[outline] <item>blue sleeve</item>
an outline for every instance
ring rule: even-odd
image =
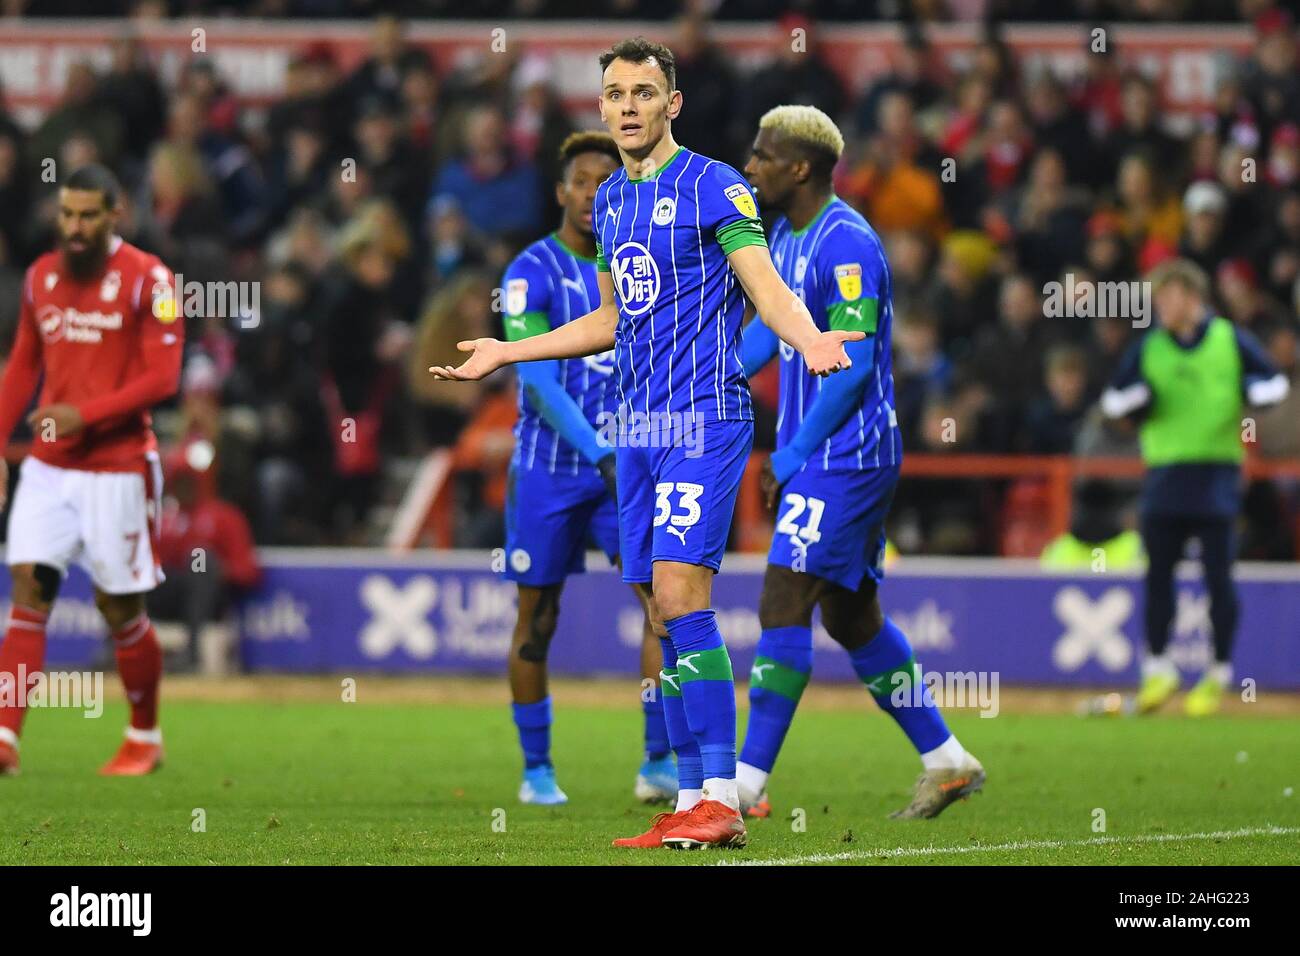
[[[502,290],[505,295],[501,304],[505,336],[510,341],[550,331],[553,327],[550,317],[555,281],[551,273],[529,247],[519,254],[507,267],[503,276]]]
[[[520,386],[533,406],[548,424],[562,437],[572,445],[593,465],[614,451],[603,442],[574,399],[563,387],[560,380],[560,360],[543,360],[520,364],[517,369]]]
[[[725,227],[743,222],[761,223],[752,189],[744,177],[729,165],[715,161],[710,164],[698,183],[700,228],[707,233],[715,234]]]
[[[1144,382],[1141,370],[1142,339],[1131,344],[1121,359],[1118,367],[1112,377],[1109,385],[1110,389],[1122,390]]]
[[[1279,370],[1268,356],[1262,344],[1253,334],[1240,328],[1236,328],[1235,333],[1242,364],[1243,387],[1251,382],[1269,379],[1278,374]]]
[[[776,356],[779,346],[779,338],[758,316],[745,327],[742,337],[741,355],[746,377],[751,377]]]
[[[868,234],[845,224],[837,225],[827,234],[835,239],[821,243],[815,267],[819,284],[825,291],[822,307],[826,314],[816,317],[820,328],[857,328],[868,333],[864,340],[844,344],[853,366],[827,377],[791,441],[772,455],[772,469],[779,483],[783,483],[801,467],[818,446],[835,433],[861,404],[874,359],[879,302],[886,288],[884,255]]]
[[[593,464],[612,452],[609,446],[602,444],[581,408],[561,384],[561,360],[542,360],[517,365],[520,387],[533,407],[552,428]],[[539,261],[526,250],[509,265],[504,276],[504,323],[507,340],[515,340],[543,333],[551,328],[550,313],[553,279]]]
[[[844,424],[854,410],[860,407],[873,361],[874,335],[861,341],[845,343],[845,348],[853,364],[849,369],[829,375],[791,441],[771,456],[771,464],[778,483],[783,484],[805,463],[814,450]]]

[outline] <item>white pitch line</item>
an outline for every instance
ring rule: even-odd
[[[1133,837],[1105,836],[1073,841],[1044,840],[1020,841],[989,845],[908,847],[855,851],[832,854],[819,854],[764,860],[722,861],[714,865],[727,866],[773,866],[828,863],[856,860],[868,860],[950,854],[961,854],[1039,849],[1054,849],[1107,845],[1216,840],[1268,835],[1275,836],[1300,834],[1300,827],[1270,826],[1210,832],[1138,835]]]

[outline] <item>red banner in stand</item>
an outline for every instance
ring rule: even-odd
[[[32,124],[60,97],[69,65],[84,60],[106,70],[111,39],[129,30],[141,39],[165,80],[171,82],[191,57],[211,57],[230,87],[251,106],[263,105],[283,95],[287,69],[294,56],[311,44],[329,43],[342,72],[350,72],[368,56],[370,24],[363,22],[236,21],[216,19],[146,23],[117,20],[0,20],[0,75],[8,109]],[[409,41],[429,51],[441,69],[469,66],[490,56],[536,57],[546,62],[551,79],[578,116],[595,122],[599,53],[621,37],[642,34],[671,43],[675,29],[671,23],[594,21],[531,23],[413,21],[409,27]],[[1110,49],[1119,49],[1122,62],[1159,79],[1167,113],[1199,112],[1210,105],[1217,75],[1249,52],[1254,39],[1248,26],[1119,25],[1108,28],[1104,40]],[[903,36],[895,25],[826,23],[816,26],[810,42],[855,94],[888,68]],[[1003,35],[1025,70],[1031,73],[1046,66],[1067,79],[1082,74],[1093,38],[1089,25],[1007,26]],[[713,31],[714,40],[726,48],[743,70],[753,70],[793,43],[806,42],[770,24],[718,24]],[[963,72],[980,37],[977,26],[963,24],[938,26],[928,32],[938,64],[952,76]]]

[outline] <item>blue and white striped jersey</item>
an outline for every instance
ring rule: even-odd
[[[507,267],[503,284],[505,300],[504,318],[506,338],[515,340],[555,329],[596,309],[600,303],[595,260],[581,257],[552,234],[527,246]],[[544,468],[548,473],[579,474],[585,470],[595,474],[597,469],[568,441],[563,438],[540,414],[521,387],[519,391],[519,416],[516,426],[515,466],[523,469]],[[560,381],[565,391],[573,398],[594,430],[600,427],[600,413],[615,413],[617,391],[613,378],[613,351],[559,362]]]
[[[753,420],[752,403],[739,352],[744,300],[738,280],[725,256],[743,245],[765,242],[753,195],[743,176],[725,164],[681,147],[653,176],[631,181],[622,167],[601,185],[595,198],[593,223],[600,251],[597,267],[611,273],[621,316],[616,333],[615,359],[621,419],[633,414],[679,414],[693,420]]]
[[[805,469],[856,470],[901,464],[902,444],[895,413],[891,355],[892,311],[892,279],[880,238],[864,218],[835,196],[803,230],[793,230],[784,215],[773,226],[771,244],[773,260],[784,281],[803,300],[819,329],[860,328],[870,335],[873,365],[860,407],[806,460]],[[826,380],[808,373],[802,357],[783,341],[779,344],[780,384],[776,446],[780,449],[791,441]]]

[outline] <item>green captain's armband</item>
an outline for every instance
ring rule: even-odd
[[[756,245],[766,246],[767,244],[761,221],[756,219],[741,219],[721,227],[716,232],[716,237],[725,254],[729,254],[745,246]]]

